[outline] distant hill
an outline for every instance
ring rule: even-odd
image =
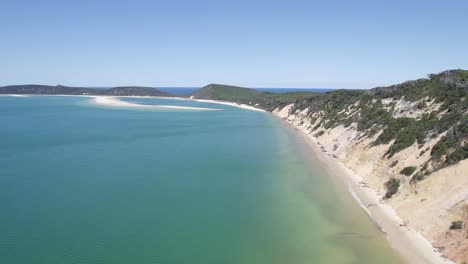
[[[105,90],[105,95],[120,96],[168,96],[171,94],[164,92],[163,92],[157,89],[149,87],[127,86],[125,87],[117,87]]]
[[[91,88],[87,88],[69,87],[60,85],[54,86],[42,85],[30,84],[28,85],[15,85],[0,87],[0,94],[26,94],[49,95],[71,95],[94,94],[99,94],[104,91],[100,89]]]
[[[247,98],[251,98],[261,93],[252,89],[235,86],[226,85],[218,84],[210,84],[198,90],[193,93],[192,96],[199,99],[225,100],[232,101],[242,100]]]
[[[295,102],[299,100],[312,97],[317,95],[320,93],[308,92],[297,92],[279,93],[263,92],[252,89],[242,87],[218,84],[210,84],[192,93],[192,97],[198,99],[205,99],[227,101],[250,105],[259,108],[271,111],[277,107],[277,106]]]
[[[22,94],[45,95],[98,95],[121,96],[171,96],[171,94],[164,92],[154,88],[146,87],[129,86],[127,87],[117,87],[109,89],[86,88],[74,87],[70,87],[59,85],[55,86],[41,85],[37,85],[34,84],[30,85],[16,85],[0,87],[0,94]]]

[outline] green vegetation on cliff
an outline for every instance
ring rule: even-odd
[[[293,113],[307,109],[312,123],[317,123],[312,130],[329,129],[341,125],[348,127],[353,124],[362,136],[372,136],[380,133],[372,145],[390,144],[386,156],[390,158],[397,153],[415,144],[421,148],[428,139],[442,137],[431,150],[433,171],[455,163],[468,157],[468,70],[451,70],[436,74],[431,74],[427,79],[421,79],[387,87],[375,88],[367,91],[357,90],[343,90],[329,92],[319,96],[307,98],[296,104],[291,111]],[[420,180],[424,178],[419,172],[415,179]]]
[[[408,176],[412,175],[416,169],[417,168],[413,166],[409,166],[404,168],[400,171],[400,175],[401,174]]]
[[[390,144],[385,155],[388,158],[405,149],[414,145],[420,148],[429,140],[436,138],[440,138],[434,146],[430,149],[421,150],[421,154],[430,150],[431,157],[432,171],[454,164],[461,160],[468,158],[468,71],[464,70],[450,70],[435,74],[431,74],[426,78],[386,87],[380,87],[369,90],[338,90],[325,93],[288,93],[282,94],[266,93],[241,87],[213,84],[204,87],[193,94],[194,98],[210,99],[228,101],[250,105],[270,111],[294,103],[290,111],[293,115],[298,111],[306,111],[317,137],[323,134],[323,129],[331,129],[340,125],[348,127],[353,125],[362,137],[377,136],[372,145]],[[401,172],[409,176],[413,175],[412,182],[422,180],[429,172],[427,164],[418,173],[416,167],[410,167]]]
[[[390,198],[395,194],[397,193],[400,186],[400,180],[393,178],[390,179],[390,180],[385,183],[385,186],[387,191],[385,195],[385,198],[389,199]]]

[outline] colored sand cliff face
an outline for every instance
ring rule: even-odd
[[[0,263],[228,263],[364,263],[400,263],[399,258],[386,241],[384,235],[350,197],[345,187],[334,183],[303,147],[301,141],[278,120],[267,113],[249,111],[228,106],[190,101],[147,98],[122,98],[125,102],[152,105],[172,105],[207,108],[222,108],[222,111],[138,111],[127,108],[103,108],[87,103],[90,99],[81,97],[5,97],[0,97],[0,123],[9,125],[0,127],[0,167],[0,206],[2,210],[0,221]]]
[[[376,88],[369,91],[337,91],[277,107],[273,112],[307,133],[320,145],[324,153],[341,161],[364,179],[364,183],[380,194],[395,209],[406,225],[420,232],[432,243],[435,248],[457,263],[468,262],[468,245],[466,224],[451,228],[454,223],[468,223],[468,160],[468,71],[454,70],[430,75],[428,79],[423,79],[383,88]]]

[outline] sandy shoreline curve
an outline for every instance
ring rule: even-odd
[[[98,98],[96,97],[118,98],[118,97],[123,98],[155,98],[164,99],[175,100],[192,101],[206,103],[218,104],[223,105],[231,106],[243,109],[261,112],[267,112],[267,111],[253,106],[226,101],[217,100],[205,99],[199,99],[192,97],[174,97],[154,96],[87,96],[89,97]],[[208,108],[206,109],[210,109],[212,108]],[[216,110],[220,110],[222,109],[218,109]]]
[[[202,99],[191,98],[193,97],[189,98],[185,98],[183,99],[191,100],[199,102],[210,103],[219,104],[237,107],[240,108],[250,110],[262,112],[266,112],[265,110],[257,108],[256,107],[244,104],[241,104],[225,101],[216,100]]]
[[[214,108],[192,107],[184,106],[162,105],[146,105],[128,102],[120,100],[116,97],[112,96],[92,96],[93,102],[100,105],[120,107],[140,108],[149,109],[170,109],[181,110],[204,111],[217,111],[223,109]]]
[[[119,98],[154,98],[174,100],[181,100],[215,104],[226,105],[248,110],[256,111],[261,112],[267,112],[267,111],[248,105],[225,101],[204,99],[198,99],[191,97],[175,97],[153,96],[110,96],[98,95],[94,96],[88,95],[49,95],[27,94],[0,94],[0,96],[24,97],[37,96],[67,96],[80,97],[93,98],[95,103],[103,105],[121,107],[156,108],[165,109],[194,110],[203,111],[224,110],[222,109],[213,108],[193,107],[178,106],[160,105],[143,105],[134,103],[126,102],[117,99]]]
[[[455,264],[444,256],[437,250],[432,245],[428,240],[415,230],[405,225],[394,209],[390,205],[386,204],[376,192],[365,184],[362,178],[353,171],[345,166],[340,160],[323,152],[315,138],[302,128],[288,122],[277,115],[273,114],[293,130],[297,135],[310,148],[313,155],[323,166],[326,172],[332,177],[337,178],[348,187],[349,194],[380,228],[384,233],[391,246],[402,258],[405,263],[416,264],[416,263],[441,264]]]
[[[212,108],[193,107],[183,106],[161,105],[146,105],[134,103],[123,101],[118,99],[118,97],[106,96],[93,96],[94,102],[101,105],[121,107],[141,108],[150,109],[175,109],[182,110],[205,111],[215,111],[220,110],[222,109]]]

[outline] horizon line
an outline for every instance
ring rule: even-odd
[[[34,85],[53,86],[51,87],[57,86],[61,86],[73,88],[95,88],[100,89],[122,87],[148,87],[158,89],[158,88],[181,89],[181,88],[200,89],[208,85],[198,86],[166,86],[158,85],[160,86],[144,85],[125,85],[103,86],[96,86],[82,85],[74,86],[76,85],[53,84],[27,83],[23,83],[21,84],[14,84],[0,85],[0,87],[14,86],[25,85]],[[244,88],[257,89],[319,89],[342,90],[368,90],[373,88],[382,87],[380,86],[375,86],[371,88],[348,88],[338,87],[340,88],[334,87],[271,87],[261,86],[263,87],[255,86],[244,86],[234,85],[222,83],[209,83],[211,84],[215,84],[231,86],[235,86]]]

